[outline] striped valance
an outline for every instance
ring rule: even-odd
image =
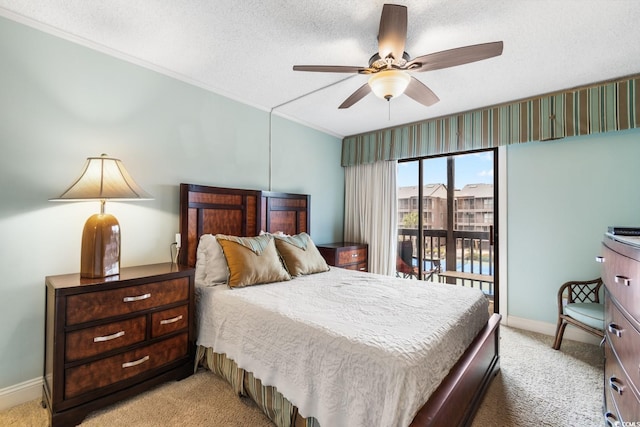
[[[567,137],[635,128],[640,126],[640,76],[538,97],[483,109],[344,138],[342,152],[342,166],[348,166],[375,162],[381,160],[395,160],[467,151],[533,141],[541,141]]]

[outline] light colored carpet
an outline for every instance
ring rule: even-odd
[[[564,340],[561,352],[551,349],[552,337],[501,326],[501,371],[494,379],[473,423],[473,427],[576,426],[597,426],[603,424],[602,409],[603,366],[601,349],[596,346]],[[250,400],[236,397],[226,382],[207,371],[202,370],[183,381],[167,383],[137,397],[119,403],[91,414],[81,425],[85,427],[145,427],[168,426],[274,427]],[[39,399],[0,412],[0,426],[18,426],[41,427],[48,426],[47,411],[40,406]]]
[[[472,427],[573,426],[604,426],[603,409],[603,385],[604,357],[602,348],[597,346],[564,339],[560,351],[551,348],[554,338],[544,335],[501,326],[500,372],[493,380],[473,423]]]

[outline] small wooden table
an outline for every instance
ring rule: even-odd
[[[438,274],[438,280],[442,283],[444,279],[449,278],[476,281],[489,284],[489,295],[493,295],[494,276],[490,275],[471,273],[466,272],[450,271],[443,271]],[[480,289],[484,291],[481,284]]]

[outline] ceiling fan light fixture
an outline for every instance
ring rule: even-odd
[[[399,70],[385,70],[374,74],[369,78],[368,83],[371,89],[375,95],[382,99],[390,100],[403,94],[412,79],[405,71]]]

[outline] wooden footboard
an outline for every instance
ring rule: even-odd
[[[472,343],[425,405],[420,410],[415,417],[411,425],[412,427],[441,426],[468,426],[472,424],[473,418],[492,379],[499,372],[499,327],[501,315],[493,314],[485,326],[476,337]]]

